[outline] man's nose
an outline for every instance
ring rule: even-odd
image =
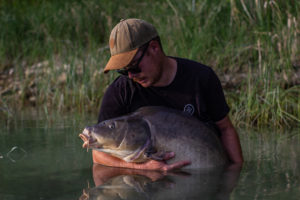
[[[135,74],[134,73],[128,72],[128,76],[130,79],[134,78]]]

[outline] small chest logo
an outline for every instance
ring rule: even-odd
[[[190,115],[191,117],[193,115],[195,110],[193,105],[191,104],[186,104],[184,107],[184,112]]]

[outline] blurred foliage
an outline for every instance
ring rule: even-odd
[[[296,1],[250,0],[194,0],[190,1],[170,0],[140,1],[94,0],[2,0],[0,4],[0,82],[1,108],[22,108],[29,105],[43,107],[45,111],[53,109],[69,111],[77,110],[94,112],[98,109],[103,94],[108,84],[118,75],[114,72],[104,76],[102,71],[110,55],[107,43],[111,29],[123,18],[140,18],[146,20],[155,25],[162,39],[163,48],[168,55],[183,57],[196,60],[212,67],[218,74],[224,87],[227,98],[232,110],[231,114],[238,125],[265,125],[271,122],[276,126],[299,124],[300,115],[299,88],[300,66],[299,48],[300,18],[300,2]]]

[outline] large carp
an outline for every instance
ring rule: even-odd
[[[105,152],[122,159],[127,162],[144,162],[150,159],[161,160],[165,152],[170,151],[175,152],[175,158],[171,159],[172,162],[186,160],[193,162],[187,168],[208,168],[225,165],[228,161],[225,152],[218,136],[215,131],[196,118],[189,116],[178,110],[155,106],[143,107],[132,113],[127,115],[107,120],[93,126],[86,127],[83,132],[79,135],[84,142],[83,147],[90,148]]]

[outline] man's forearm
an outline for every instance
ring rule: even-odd
[[[240,142],[239,137],[237,133],[234,128],[232,129],[225,130],[227,131],[223,133],[221,138],[225,148],[229,156],[230,160],[234,163],[243,163],[243,157]]]
[[[176,162],[171,164],[167,164],[167,163],[163,161],[149,160],[143,163],[134,163],[126,162],[120,159],[99,151],[93,150],[93,162],[107,166],[116,167],[126,168],[137,169],[150,170],[165,171],[169,171],[174,169],[178,169],[190,164],[190,160],[189,162],[188,160]],[[171,159],[176,155],[172,152],[169,152],[164,155],[164,159],[162,160],[167,160]]]
[[[101,152],[94,150],[93,151],[93,162],[99,164],[101,164],[107,166],[115,167],[130,168],[134,169],[135,168],[134,163],[132,163],[126,162],[118,158],[112,156],[106,153]]]
[[[218,126],[221,132],[221,139],[225,149],[226,150],[230,160],[234,163],[238,163],[242,164],[244,160],[243,159],[242,151],[238,134],[232,124],[229,118],[230,117],[225,117],[224,119],[216,123]]]

